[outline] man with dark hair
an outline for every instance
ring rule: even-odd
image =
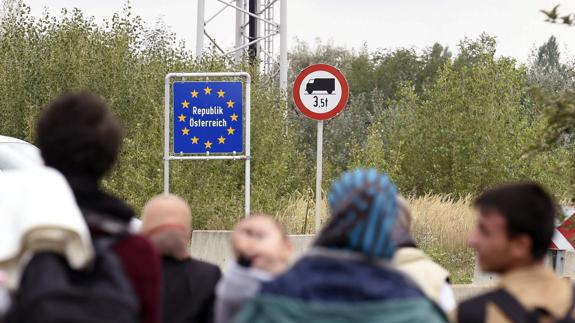
[[[553,271],[544,265],[543,261],[552,238],[555,220],[555,206],[552,198],[540,185],[533,183],[521,183],[502,186],[488,191],[477,198],[475,205],[480,213],[476,228],[470,235],[469,243],[476,251],[478,262],[483,271],[501,274],[499,289],[466,301],[460,304],[454,316],[458,322],[573,322],[573,290],[568,282],[555,275]]]
[[[63,94],[45,107],[39,118],[37,128],[37,142],[46,165],[54,168],[64,174],[72,189],[77,203],[80,208],[89,227],[93,238],[104,237],[115,237],[116,241],[111,250],[117,255],[129,282],[139,299],[142,323],[156,323],[160,321],[160,308],[161,268],[159,256],[152,245],[145,237],[128,234],[128,225],[134,214],[131,208],[123,201],[103,191],[100,186],[101,179],[112,167],[118,155],[122,140],[122,132],[118,121],[100,97],[87,92]]]

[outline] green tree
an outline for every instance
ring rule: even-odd
[[[573,86],[573,79],[572,68],[561,62],[561,54],[559,50],[556,38],[552,35],[548,41],[539,47],[537,51],[531,54],[531,60],[528,71],[528,79],[531,85],[541,89],[553,92],[564,90]]]
[[[543,62],[550,61],[544,66],[548,67],[543,74],[552,86],[541,84],[533,90],[536,94],[535,97],[543,108],[543,112],[546,123],[545,130],[534,152],[548,152],[561,151],[568,156],[568,160],[561,163],[563,167],[571,171],[567,173],[570,181],[570,185],[569,190],[571,197],[575,196],[575,149],[573,139],[573,135],[575,132],[575,110],[574,106],[575,98],[575,89],[573,89],[573,67],[566,67],[546,57],[557,57],[556,61],[558,61],[558,51],[553,50],[553,44],[547,44],[548,50],[540,50],[540,54],[544,58]],[[546,21],[552,23],[557,23],[572,26],[575,20],[575,15],[572,13],[562,13],[557,4],[556,6],[549,10],[541,10],[547,18]],[[565,80],[563,85],[560,80]]]
[[[101,25],[78,10],[63,10],[60,17],[45,16],[35,20],[27,6],[20,3],[7,10],[0,23],[0,94],[4,98],[0,103],[0,133],[32,141],[35,137],[34,130],[39,109],[63,92],[84,89],[100,94],[120,118],[125,130],[125,137],[118,165],[104,181],[106,187],[124,198],[139,211],[145,201],[162,190],[163,120],[164,76],[170,71],[224,71],[242,69],[249,70],[253,77],[252,92],[252,151],[253,155],[252,178],[253,187],[252,206],[254,211],[274,213],[281,209],[291,195],[304,186],[306,175],[301,169],[301,159],[292,140],[294,133],[282,117],[286,101],[277,91],[272,90],[256,71],[246,66],[231,66],[220,57],[208,54],[201,60],[194,60],[190,54],[161,23],[150,28],[144,27],[140,18],[131,16],[129,7]],[[189,200],[194,216],[195,228],[214,229],[230,228],[243,213],[244,172],[243,163],[227,161],[207,162],[172,162],[172,191]]]
[[[541,159],[549,160],[548,156],[537,156],[530,162],[523,157],[536,138],[541,127],[541,121],[530,122],[522,108],[522,98],[527,92],[524,69],[516,67],[515,61],[506,57],[495,58],[495,40],[483,34],[478,40],[464,40],[460,46],[460,54],[453,63],[445,64],[435,82],[424,89],[420,96],[409,82],[400,89],[390,109],[379,115],[369,131],[367,151],[375,155],[366,156],[366,163],[390,172],[404,192],[422,194],[431,192],[440,193],[474,194],[492,185],[506,181],[522,179],[539,179],[555,187],[559,185],[560,179],[541,176],[549,164],[541,163]]]

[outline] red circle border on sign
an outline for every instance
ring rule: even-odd
[[[336,68],[330,65],[324,64],[314,64],[306,68],[296,77],[293,88],[293,99],[295,104],[302,113],[307,117],[318,121],[331,119],[341,112],[346,105],[349,95],[349,88],[344,75]],[[306,107],[301,99],[299,92],[299,89],[305,77],[311,73],[318,71],[325,71],[330,73],[338,79],[342,89],[342,95],[336,107],[330,111],[325,113],[316,113],[310,110]]]

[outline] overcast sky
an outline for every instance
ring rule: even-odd
[[[571,0],[348,0],[288,0],[288,46],[293,47],[294,37],[312,44],[318,38],[325,42],[330,41],[339,46],[358,48],[366,43],[369,49],[407,47],[422,49],[438,42],[455,50],[458,43],[465,37],[475,38],[484,31],[498,38],[498,54],[514,57],[525,63],[532,48],[541,44],[554,34],[558,39],[564,56],[571,56],[575,47],[575,27],[570,28],[544,22],[544,16],[539,10],[553,7],[557,3],[561,3],[564,11],[575,10],[575,1]],[[179,38],[185,40],[189,48],[195,48],[195,37],[197,2],[193,0],[131,0],[133,11],[151,25],[161,18]],[[114,12],[120,12],[124,2],[120,0],[43,0],[25,0],[32,8],[33,14],[40,15],[45,9],[57,14],[61,8],[77,7],[98,20],[111,17]],[[233,29],[234,13],[229,9],[207,26],[206,30],[216,38],[225,49],[233,46]],[[214,0],[206,0],[206,18],[218,11],[222,4]]]

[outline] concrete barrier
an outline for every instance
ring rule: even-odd
[[[192,233],[191,249],[191,253],[193,257],[216,264],[223,269],[229,264],[235,260],[229,242],[230,231],[203,231],[197,230]],[[496,275],[485,274],[476,269],[474,273],[473,284],[459,285],[453,285],[455,296],[458,302],[488,291],[494,288],[498,280]],[[314,240],[314,235],[289,235],[294,245],[295,253],[294,260],[301,256],[301,254],[307,250]],[[575,253],[564,253],[560,257],[561,269],[559,275],[564,276],[571,276],[575,275]],[[559,269],[557,265],[556,270]]]

